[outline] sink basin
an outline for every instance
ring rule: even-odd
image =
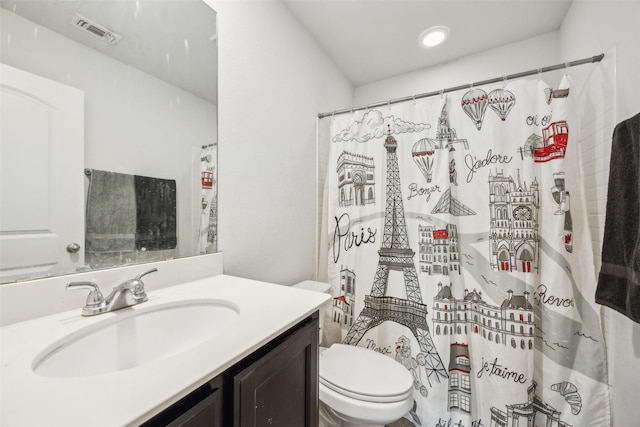
[[[80,377],[103,374],[137,367],[152,361],[176,355],[214,338],[229,327],[239,315],[238,309],[230,303],[221,301],[199,301],[166,306],[155,307],[148,310],[131,310],[117,311],[114,317],[80,331],[55,343],[46,350],[34,361],[33,368],[34,372],[40,375],[50,377]]]

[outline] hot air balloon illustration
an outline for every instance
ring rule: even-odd
[[[468,116],[472,119],[478,130],[481,129],[484,116],[488,103],[488,97],[485,91],[481,89],[473,89],[466,92],[462,98],[461,103],[462,108]]]
[[[412,148],[412,157],[414,161],[418,166],[428,183],[431,183],[432,179],[432,168],[434,159],[433,157],[437,143],[434,139],[424,138],[417,141]]]
[[[515,104],[515,97],[512,92],[501,88],[493,90],[489,93],[488,100],[488,104],[490,108],[498,114],[502,121],[504,121],[512,108]]]

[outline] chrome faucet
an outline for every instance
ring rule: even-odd
[[[93,282],[71,282],[66,285],[67,290],[85,289],[90,291],[86,303],[82,310],[82,316],[90,316],[112,311],[138,304],[147,301],[148,297],[141,277],[157,271],[157,267],[145,272],[140,273],[133,279],[128,280],[113,288],[112,292],[105,298],[103,296],[97,284]]]

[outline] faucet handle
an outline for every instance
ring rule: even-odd
[[[87,298],[85,307],[83,307],[83,315],[95,314],[102,311],[106,306],[106,302],[97,284],[93,282],[69,282],[66,286],[66,290],[75,290],[82,289],[89,290],[89,294]]]
[[[145,272],[139,273],[135,278],[135,280],[140,281],[142,277],[151,273],[157,272],[158,271],[156,267]]]
[[[153,269],[140,273],[133,279],[129,279],[117,287],[117,289],[124,290],[130,290],[137,296],[144,296],[146,293],[144,287],[144,282],[141,280],[143,276],[157,271],[157,268],[153,268]]]

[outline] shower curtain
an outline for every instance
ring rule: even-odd
[[[326,312],[322,341],[325,346],[338,342],[369,348],[398,361],[413,374],[414,404],[401,425],[436,426],[582,427],[610,425],[606,355],[598,308],[594,303],[595,273],[584,199],[573,93],[566,75],[556,88],[539,79],[523,79],[324,118],[330,122],[329,141],[319,141],[330,146],[326,181],[328,241],[328,279],[332,286],[333,302]]]
[[[198,243],[199,253],[203,254],[216,252],[217,248],[217,147],[217,143],[202,146],[200,157],[200,186],[201,190],[200,219],[200,224],[198,236]]]

